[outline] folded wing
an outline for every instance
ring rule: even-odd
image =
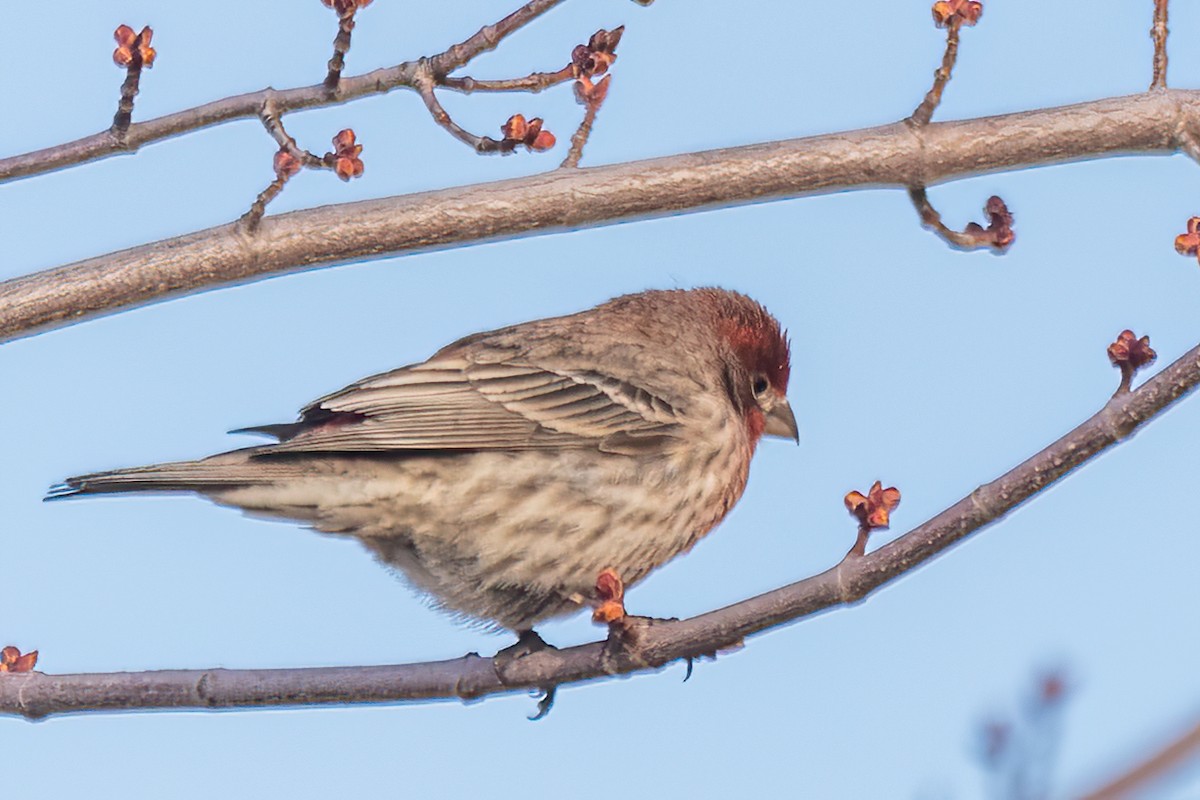
[[[258,429],[281,437],[281,442],[268,448],[267,453],[468,450],[590,447],[613,452],[634,453],[663,448],[678,434],[682,408],[642,388],[601,372],[559,370],[517,361],[474,360],[467,354],[453,353],[366,379],[305,407],[298,424]]]

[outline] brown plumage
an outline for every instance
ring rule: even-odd
[[[297,422],[249,430],[276,436],[279,442],[191,461],[81,475],[52,490],[51,497],[130,491],[192,491],[253,514],[304,521],[320,531],[356,536],[384,562],[400,569],[414,585],[451,611],[518,631],[591,602],[597,573],[613,567],[629,585],[691,546],[722,519],[743,493],[754,449],[762,434],[796,437],[795,421],[786,398],[789,369],[788,343],[778,323],[759,304],[740,294],[717,289],[650,291],[618,298],[588,311],[467,336],[422,362],[368,378],[306,406]]]

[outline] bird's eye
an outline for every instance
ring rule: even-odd
[[[769,383],[766,377],[760,373],[752,377],[752,389],[755,396],[759,397],[766,393],[769,387]]]

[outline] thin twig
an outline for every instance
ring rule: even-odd
[[[345,14],[339,14],[339,22],[338,31],[333,44],[333,54],[328,63],[328,70],[327,75],[323,82],[323,86],[330,91],[334,91],[338,88],[345,61],[345,56],[348,52],[351,45],[351,39],[355,24],[354,16],[358,6],[351,6]]]
[[[854,544],[846,555],[847,559],[864,557],[869,540],[870,528],[864,524],[860,524],[857,530],[856,539]]]
[[[282,114],[304,109],[340,105],[365,96],[385,93],[397,88],[412,88],[419,60],[340,79],[337,93],[331,93],[321,84],[284,90],[267,89],[227,98],[147,121],[131,124],[123,137],[118,137],[110,130],[52,147],[0,159],[0,182],[40,174],[121,153],[133,153],[146,144],[234,120],[257,117],[265,101],[272,99]],[[565,0],[532,0],[497,23],[484,27],[467,39],[428,59],[435,76],[444,76],[486,51],[493,49],[502,39]]]
[[[61,713],[157,708],[204,709],[381,702],[478,697],[581,682],[625,673],[657,669],[673,661],[713,653],[741,642],[745,637],[838,606],[855,603],[996,520],[1132,433],[1200,384],[1200,344],[1134,392],[1114,396],[1098,413],[1057,441],[996,480],[983,485],[936,516],[867,556],[847,558],[824,573],[695,618],[668,621],[625,618],[620,635],[611,633],[607,640],[560,650],[545,650],[501,663],[472,653],[455,660],[404,665],[266,670],[188,670],[128,673],[57,675],[18,672],[0,677],[0,712],[35,719]]]
[[[1167,69],[1168,61],[1166,47],[1168,32],[1167,22],[1168,18],[1168,0],[1154,0],[1155,4],[1153,23],[1150,33],[1154,41],[1153,74],[1150,90],[1167,88]]]
[[[119,103],[109,132],[117,140],[125,140],[131,123],[135,97],[139,92],[140,79],[143,69],[152,66],[155,54],[154,49],[150,45],[153,32],[148,26],[135,34],[131,28],[125,25],[120,25],[114,34],[119,46],[114,53],[114,59],[126,66],[126,76],[121,87]]]
[[[1080,795],[1081,800],[1118,800],[1139,796],[1138,791],[1146,789],[1151,784],[1183,765],[1187,759],[1195,758],[1200,748],[1200,722],[1156,752],[1112,780],[1084,795]]]
[[[322,159],[308,151],[301,149],[293,138],[285,130],[278,110],[272,102],[268,101],[261,110],[260,119],[265,129],[279,145],[279,150],[275,158],[275,167],[276,177],[255,199],[248,210],[239,220],[248,230],[253,231],[257,229],[265,212],[266,207],[283,189],[288,180],[302,167],[317,167],[324,166]]]
[[[504,38],[565,0],[531,0],[523,6],[494,24],[482,27],[478,32],[462,42],[452,46],[439,55],[433,56],[430,60],[433,73],[439,80],[483,53],[493,50]]]
[[[600,105],[589,103],[586,108],[584,117],[576,131],[572,136],[569,151],[560,166],[564,168],[576,168],[581,160],[584,147],[589,137]]]
[[[253,231],[257,229],[265,213],[266,206],[278,196],[291,176],[287,172],[279,171],[273,181],[261,192],[257,196],[247,211],[242,216],[239,221],[246,226],[248,230]]]
[[[962,232],[951,229],[942,222],[941,216],[928,200],[926,187],[918,185],[909,187],[909,196],[924,226],[932,230],[945,241],[957,248],[968,250],[991,248],[1000,253],[1010,246],[1015,238],[1012,228],[1012,217],[1004,203],[999,197],[994,196],[988,200],[985,210],[989,217],[989,223],[986,228],[974,222],[968,224]]]
[[[611,84],[611,75],[605,75],[601,81],[595,83],[580,81],[576,83],[576,92],[585,106],[585,114],[579,126],[573,135],[568,153],[561,165],[562,168],[576,168],[581,160],[584,148],[590,136],[597,114],[605,99]]]
[[[283,124],[281,111],[274,102],[269,101],[263,105],[260,115],[260,121],[267,132],[277,143],[281,150],[285,150],[302,163],[303,167],[313,168],[324,166],[322,158],[308,151],[299,147],[295,139],[287,133]]]
[[[417,70],[414,85],[434,121],[457,139],[463,142],[480,154],[509,154],[515,149],[517,142],[509,140],[498,140],[491,137],[474,134],[457,125],[440,103],[436,96],[436,80],[427,62],[423,61]]]
[[[132,63],[127,69],[126,76],[121,87],[118,109],[114,116],[111,131],[117,137],[125,137],[131,124],[135,98],[139,91],[141,71],[140,59],[136,67]]]
[[[464,243],[590,227],[641,218],[847,189],[930,185],[955,177],[1134,152],[1168,154],[1179,149],[1178,131],[1200,129],[1200,91],[1169,90],[1015,114],[914,127],[902,124],[568,171],[562,171],[498,182],[298,211],[267,218],[251,240],[236,225],[226,225],[98,257],[0,283],[0,342],[122,309],[220,286],[327,265],[456,246]]]
[[[468,76],[446,77],[440,80],[439,85],[445,88],[464,93],[481,92],[504,92],[517,91],[537,93],[555,85],[571,80],[574,76],[571,63],[556,72],[537,72],[520,78],[493,80],[476,79]]]
[[[934,82],[921,103],[913,112],[909,119],[914,125],[921,126],[929,123],[935,110],[939,104],[945,88],[951,77],[952,71],[956,61],[960,35],[961,21],[957,18],[952,18],[947,26],[947,40],[941,66],[935,71]]]

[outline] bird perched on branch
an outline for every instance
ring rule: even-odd
[[[51,490],[50,498],[133,491],[190,491],[255,515],[300,520],[321,531],[354,536],[444,609],[525,634],[536,622],[599,603],[597,575],[613,571],[628,585],[689,548],[721,520],[743,493],[756,444],[764,434],[796,439],[798,429],[786,395],[790,368],[788,342],[777,321],[758,303],[733,291],[706,289],[644,292],[621,297],[575,315],[534,321],[467,337],[440,350],[429,360],[361,380],[304,408],[298,422],[240,430],[270,435],[279,441],[200,459],[75,476]]]

